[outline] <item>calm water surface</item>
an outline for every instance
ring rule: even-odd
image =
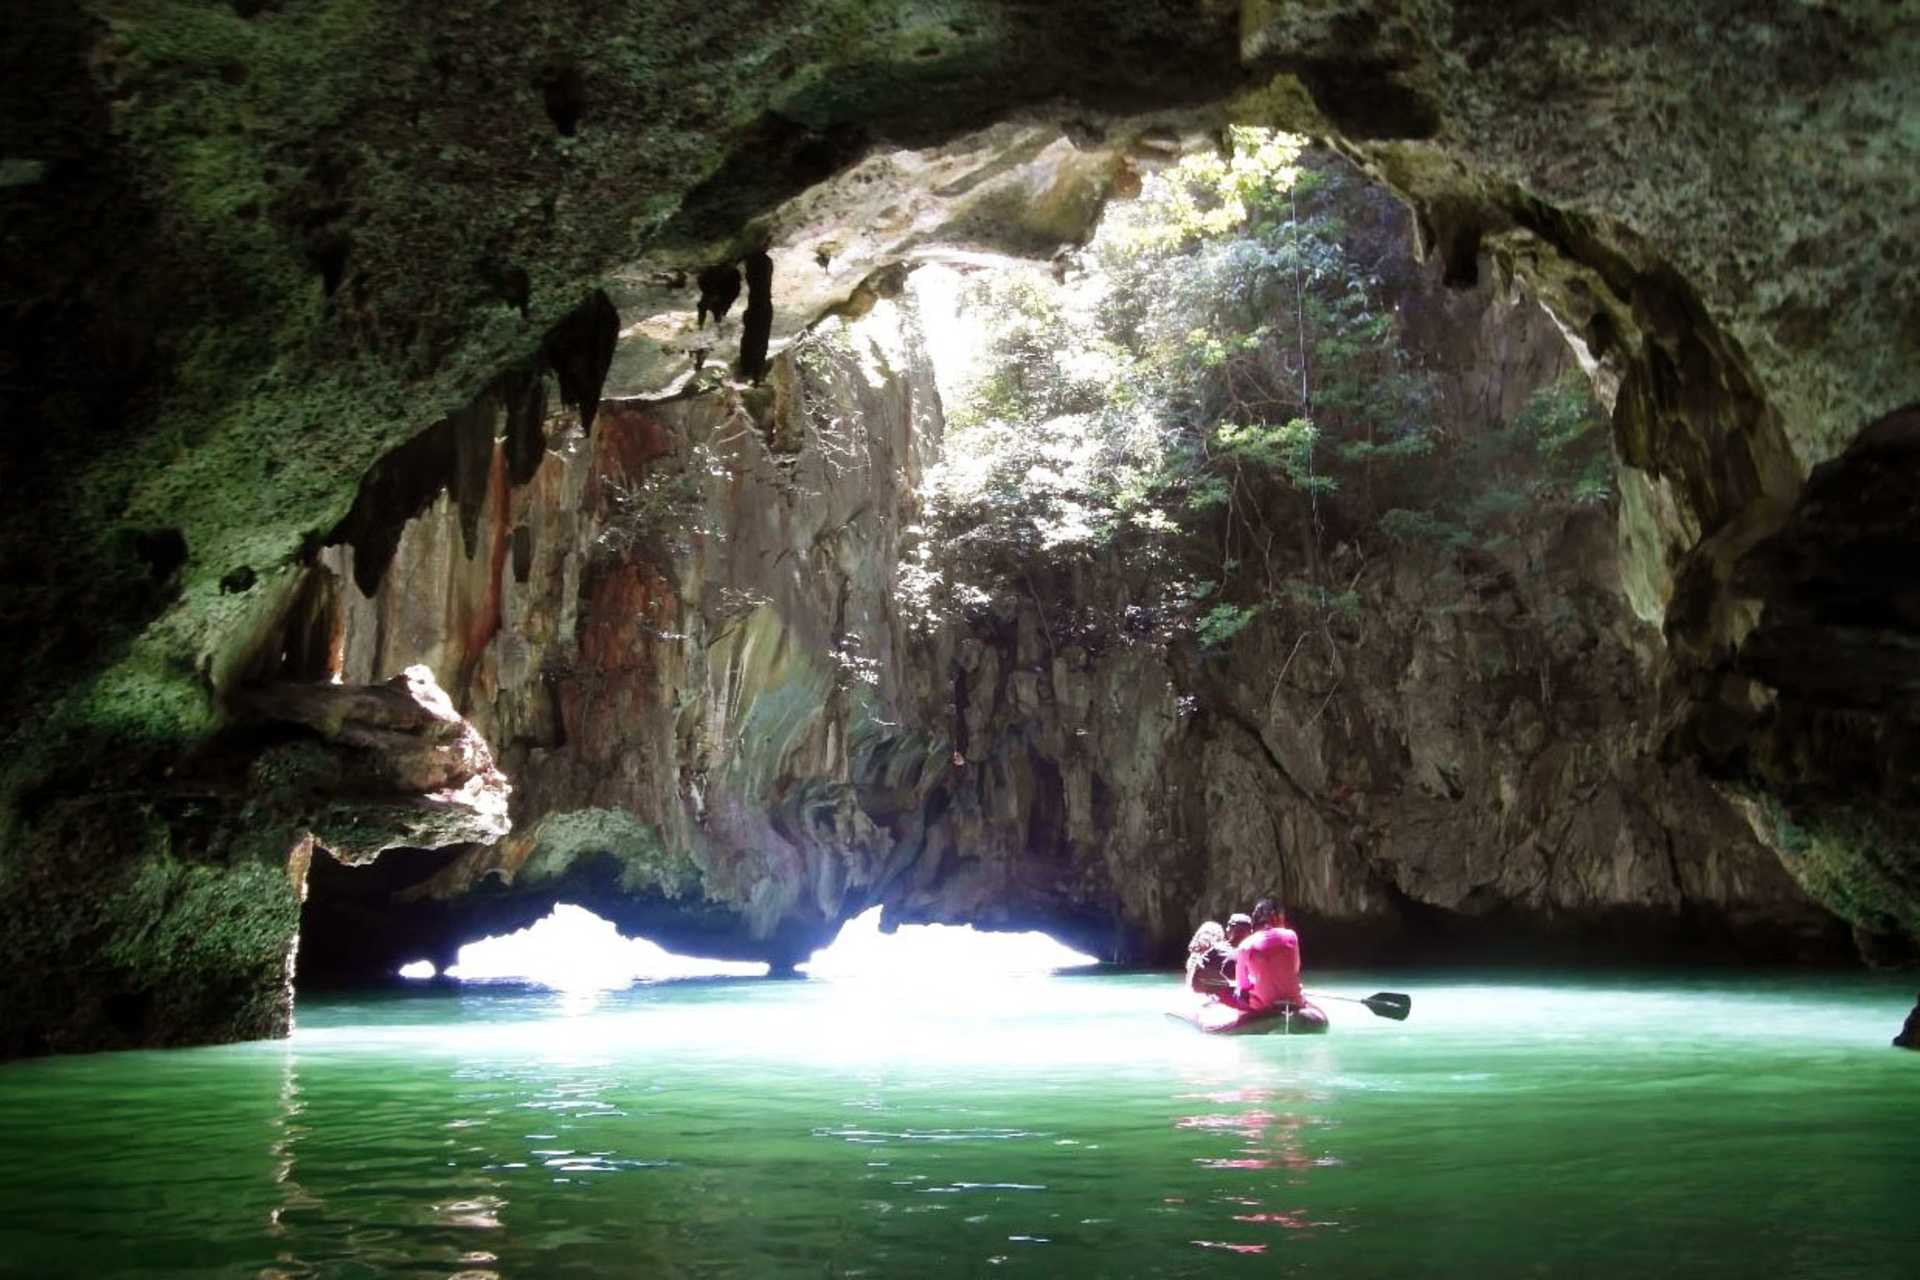
[[[48,1060],[0,1067],[0,1275],[521,1276],[1526,1276],[1723,1275],[1911,1277],[1920,1271],[1920,1056],[1889,1049],[1912,985],[1874,979],[1412,979],[1405,975],[1320,974],[1320,991],[1411,991],[1413,1018],[1397,1024],[1344,1005],[1326,1039],[1205,1039],[1162,1018],[1175,982],[1133,975],[1033,978],[906,1003],[867,983],[688,983],[593,995],[490,988],[303,1003],[291,1042]]]

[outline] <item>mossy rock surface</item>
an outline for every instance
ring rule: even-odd
[[[0,985],[0,1005],[7,1009],[0,1056],[284,1036],[290,1026],[293,947],[299,924],[299,892],[281,847],[278,860],[202,861],[177,839],[166,820],[153,812],[107,801],[66,802],[40,817],[33,840],[0,862],[0,946],[10,958]]]

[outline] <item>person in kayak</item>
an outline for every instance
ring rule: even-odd
[[[1237,947],[1233,991],[1221,998],[1245,1011],[1258,1012],[1286,1005],[1294,1016],[1326,1022],[1326,1013],[1307,1001],[1300,987],[1301,957],[1299,936],[1286,925],[1285,913],[1272,899],[1264,898],[1255,904],[1251,917],[1252,933]]]
[[[1215,921],[1204,922],[1190,941],[1186,968],[1187,984],[1192,991],[1205,995],[1230,993],[1233,987],[1236,966],[1235,949],[1252,931],[1251,917],[1243,913],[1234,913],[1224,928]]]
[[[1186,981],[1190,990],[1200,994],[1213,994],[1229,990],[1232,984],[1231,966],[1233,962],[1233,951],[1225,944],[1225,931],[1217,921],[1207,920],[1198,928],[1189,943],[1189,953],[1186,963]]]

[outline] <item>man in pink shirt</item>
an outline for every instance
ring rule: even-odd
[[[1306,1000],[1300,986],[1301,962],[1299,936],[1286,925],[1284,913],[1273,900],[1263,898],[1252,908],[1253,933],[1241,943],[1236,953],[1235,987],[1230,1003],[1246,1011],[1259,1011],[1278,1005],[1292,1006],[1298,1017],[1325,1019],[1325,1014]]]

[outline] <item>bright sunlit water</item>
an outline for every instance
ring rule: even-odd
[[[1162,1018],[1178,987],[1170,975],[1033,977],[930,992],[910,966],[879,982],[717,980],[597,992],[439,986],[369,998],[303,1001],[291,1042],[31,1061],[0,1067],[0,1269],[6,1275],[485,1276],[1769,1276],[1912,1277],[1920,1254],[1920,1056],[1887,1047],[1912,999],[1910,986],[1875,978],[1585,978],[1316,974],[1318,992],[1410,991],[1414,1015],[1398,1024],[1345,1004],[1327,1038],[1206,1039]]]

